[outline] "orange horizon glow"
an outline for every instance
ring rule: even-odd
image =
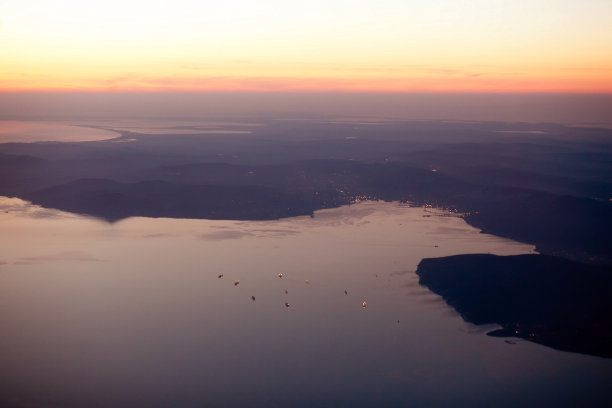
[[[565,81],[561,87],[558,81],[551,79],[542,80],[532,79],[517,79],[509,81],[497,80],[484,81],[448,80],[436,78],[427,80],[402,78],[384,79],[367,78],[350,80],[329,78],[172,78],[172,81],[158,81],[131,83],[108,86],[91,82],[82,81],[78,83],[57,85],[47,84],[36,85],[32,84],[18,84],[0,88],[0,92],[164,92],[254,92],[269,93],[284,92],[307,93],[342,92],[353,93],[528,93],[589,94],[612,94],[612,85],[606,80],[602,81],[581,78],[574,81]]]
[[[172,2],[121,1],[113,0],[93,5],[71,0],[61,2],[25,0],[11,5],[0,5],[0,92],[104,91],[259,92],[361,92],[396,93],[612,93],[612,23],[612,1],[596,0],[583,4],[545,0],[534,2],[523,0],[473,0],[462,2],[443,0],[429,2],[390,0],[355,2],[340,0],[312,0],[306,5],[277,0],[229,0],[225,2],[176,0]]]

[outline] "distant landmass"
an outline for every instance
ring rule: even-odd
[[[262,220],[313,214],[316,210],[346,205],[361,200],[399,201],[448,209],[487,233],[535,245],[541,255],[509,257],[474,255],[422,260],[418,270],[421,283],[440,295],[471,323],[497,323],[504,328],[491,335],[516,336],[563,350],[611,357],[612,257],[612,129],[541,124],[478,122],[422,122],[329,120],[323,117],[305,120],[281,120],[259,118],[240,124],[238,133],[230,133],[236,123],[220,126],[218,135],[190,125],[160,131],[154,118],[142,121],[142,132],[121,130],[117,139],[87,142],[0,143],[0,194],[29,200],[42,206],[98,217],[112,222],[131,216],[215,219]],[[152,134],[146,134],[147,125],[152,128]]]
[[[517,337],[561,350],[612,358],[612,269],[584,264],[556,257],[541,255],[498,256],[485,254],[461,255],[439,258],[423,259],[418,266],[419,283],[439,295],[460,313],[464,320],[476,324],[499,324],[502,329],[491,332],[490,336]]]
[[[269,219],[312,214],[319,209],[336,207],[364,199],[395,200],[448,208],[463,214],[467,222],[489,233],[536,245],[538,251],[594,264],[612,264],[612,129],[575,128],[551,124],[520,124],[464,122],[384,122],[369,123],[317,120],[288,121],[259,118],[257,127],[244,123],[239,129],[247,129],[252,133],[227,135],[226,128],[219,128],[220,134],[197,134],[199,127],[181,126],[174,135],[169,128],[167,134],[146,134],[121,130],[121,137],[112,140],[66,143],[0,143],[0,194],[22,198],[44,206],[94,216],[113,221],[132,216],[226,219]],[[189,128],[194,134],[179,133]]]

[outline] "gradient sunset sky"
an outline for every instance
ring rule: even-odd
[[[17,0],[0,2],[0,91],[72,90],[270,91],[481,92],[531,92],[612,93],[612,0],[514,0],[418,1],[400,0],[352,1],[336,0],[152,1],[109,0],[96,2],[77,0]]]

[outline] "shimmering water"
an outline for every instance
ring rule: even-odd
[[[531,246],[480,233],[459,218],[433,215],[420,208],[410,208],[393,203],[366,203],[317,212],[315,216],[260,222],[133,218],[112,224],[85,217],[40,208],[17,199],[0,198],[0,399],[2,406],[103,407],[360,406],[572,406],[609,400],[612,393],[607,385],[612,375],[611,360],[562,352],[520,340],[513,344],[483,335],[485,330],[466,323],[437,296],[419,286],[414,271],[421,258],[466,253],[520,254],[534,251]]]

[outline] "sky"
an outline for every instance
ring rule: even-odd
[[[400,0],[326,0],[290,1],[283,0],[169,1],[110,0],[95,2],[76,0],[1,0],[0,8],[0,91],[151,91],[376,92],[515,92],[612,93],[612,1],[608,0],[434,0],[422,1]]]

